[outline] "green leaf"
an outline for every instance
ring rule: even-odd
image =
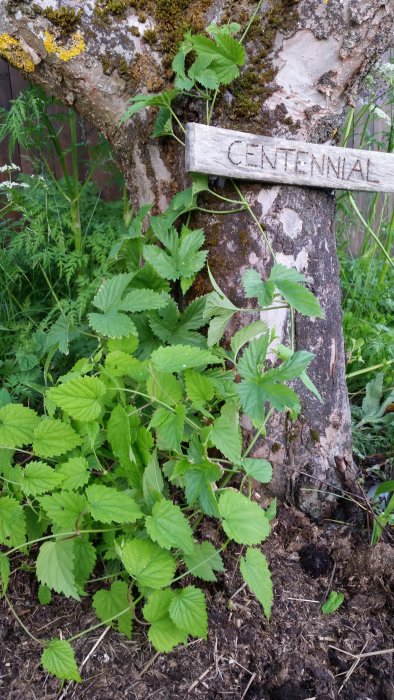
[[[272,281],[264,282],[256,270],[252,269],[247,269],[243,276],[243,284],[246,298],[250,298],[257,297],[261,307],[271,306],[274,297],[275,285]]]
[[[70,459],[63,463],[57,468],[57,472],[62,478],[62,490],[75,491],[82,487],[89,481],[90,475],[88,468],[88,461],[83,457],[71,457]]]
[[[265,378],[273,379],[276,381],[287,381],[301,377],[301,376],[315,356],[314,354],[306,351],[296,351],[289,359],[284,361],[281,365],[265,373]]]
[[[158,408],[153,415],[149,427],[156,428],[158,448],[164,450],[180,450],[180,444],[183,438],[184,426],[186,414],[186,409],[182,403],[175,407],[174,411],[170,411],[163,407]]]
[[[323,318],[324,314],[317,299],[302,283],[306,283],[306,278],[295,270],[287,267],[277,262],[272,268],[269,280],[275,283],[275,285],[289,305],[306,316]]]
[[[171,105],[173,101],[181,92],[177,90],[168,90],[170,91],[165,91],[155,94],[142,94],[133,96],[129,102],[129,106],[122,117],[123,122],[127,120],[140,110],[146,107],[153,106],[164,107],[168,109]]]
[[[104,623],[110,625],[122,633],[129,639],[131,639],[132,625],[132,607],[133,603],[129,600],[128,591],[128,586],[126,582],[117,580],[113,582],[109,590],[103,589],[96,592],[93,597],[92,605],[99,620]]]
[[[92,543],[87,539],[87,535],[81,535],[73,540],[74,554],[74,574],[76,582],[80,592],[82,592],[84,587],[93,571],[96,561],[96,549]]]
[[[77,420],[84,422],[89,422],[94,420],[100,416],[103,406],[103,401],[106,391],[105,385],[96,377],[85,376],[73,379],[56,387],[49,389],[46,394],[47,398],[62,409],[66,414]]]
[[[154,368],[165,372],[180,372],[186,369],[200,367],[211,364],[217,364],[222,363],[220,359],[207,350],[195,347],[182,345],[174,345],[169,347],[161,347],[154,351],[151,356],[151,361]]]
[[[41,506],[49,518],[54,524],[57,530],[67,532],[76,530],[76,525],[81,523],[81,517],[86,510],[86,500],[84,496],[78,493],[64,491],[50,495],[43,496],[38,499]]]
[[[34,430],[40,420],[35,411],[18,404],[9,403],[0,408],[0,446],[14,448],[31,444],[33,437]]]
[[[167,305],[168,299],[168,295],[162,292],[158,293],[149,289],[137,288],[139,289],[132,289],[122,300],[119,307],[122,311],[134,312],[134,313],[148,310],[159,309]]]
[[[16,547],[24,543],[26,530],[24,511],[21,505],[13,498],[9,496],[0,497],[0,544],[4,544],[8,547]]]
[[[88,314],[89,324],[98,334],[105,337],[114,339],[132,335],[137,335],[137,330],[135,325],[130,318],[123,313],[120,313],[114,310],[110,310],[104,314],[100,314],[93,312]]]
[[[200,407],[213,399],[214,395],[214,386],[210,380],[202,374],[199,373],[193,370],[186,370],[184,374],[187,398],[188,397],[194,407]]]
[[[54,490],[63,483],[63,478],[61,474],[44,462],[38,461],[32,461],[21,471],[22,477],[20,486],[24,494],[34,497]]]
[[[35,429],[33,439],[33,450],[39,456],[46,458],[60,456],[70,451],[76,447],[82,444],[82,438],[75,432],[71,426],[60,420],[44,417],[40,421]]]
[[[49,641],[41,657],[41,662],[44,669],[61,680],[67,680],[71,681],[82,682],[76,663],[74,652],[72,646],[68,641],[55,638]]]
[[[105,366],[113,377],[129,377],[137,382],[145,381],[149,375],[146,364],[137,358],[119,350],[108,353],[105,362]]]
[[[240,544],[253,545],[261,543],[268,537],[270,530],[269,524],[265,513],[257,503],[251,501],[239,492],[233,489],[226,489],[221,494],[219,501],[219,510],[222,521],[222,526],[228,537]]]
[[[210,542],[205,541],[198,545],[196,543],[193,553],[184,556],[185,563],[190,573],[194,576],[206,581],[215,582],[217,579],[214,572],[216,571],[220,573],[224,571],[224,566],[220,554]]]
[[[169,606],[169,614],[171,619],[179,629],[184,630],[185,634],[207,639],[208,623],[205,599],[203,591],[193,586],[188,586],[184,588],[176,590],[174,597]]]
[[[290,388],[285,385],[265,380],[264,376],[260,379],[248,379],[236,385],[236,390],[240,398],[241,404],[244,411],[250,418],[257,421],[261,421],[264,416],[266,402],[269,401],[276,410],[283,411],[290,410],[293,417],[297,416],[301,408],[299,400],[296,393]]]
[[[148,508],[151,508],[155,502],[161,498],[164,487],[164,482],[161,469],[158,462],[156,449],[154,450],[151,455],[143,474],[143,479],[142,483],[143,487],[143,493],[145,502]]]
[[[206,340],[197,330],[207,324],[203,314],[205,306],[205,298],[201,297],[196,299],[187,307],[183,313],[180,312],[175,301],[170,300],[165,308],[156,312],[149,313],[149,323],[150,327],[156,336],[162,340],[164,344],[177,345],[193,345],[205,348]]]
[[[43,605],[47,605],[51,603],[52,599],[52,593],[50,589],[44,584],[39,584],[37,595],[40,604]]]
[[[38,581],[59,593],[63,594],[67,597],[71,597],[80,601],[74,576],[74,558],[73,541],[68,539],[58,540],[45,542],[41,545],[36,562],[36,572]]]
[[[263,371],[269,344],[269,334],[265,333],[258,338],[252,340],[244,351],[241,358],[239,359],[237,367],[239,374],[246,379],[255,379],[260,380],[262,372]]]
[[[92,313],[88,314],[89,322],[95,331],[101,335],[112,338],[120,338],[124,336],[137,335],[136,327],[129,317],[122,313],[122,309],[123,295],[132,278],[132,274],[118,274],[103,282],[92,302],[94,306],[104,313]]]
[[[118,306],[121,298],[132,278],[132,274],[120,274],[112,276],[110,279],[104,281],[101,285],[92,302],[94,306],[104,312],[106,312]]]
[[[171,584],[174,577],[176,565],[176,561],[171,555],[156,544],[149,540],[134,539],[126,542],[121,550],[121,557],[126,570],[130,575],[134,577],[140,586],[155,589],[159,589]]]
[[[150,641],[156,650],[160,652],[168,652],[181,643],[186,643],[187,637],[186,633],[178,628],[169,617],[169,607],[176,593],[170,589],[166,589],[161,591],[155,591],[149,596],[148,600],[143,609],[144,619],[151,623],[148,635]]]
[[[152,515],[146,517],[145,521],[147,530],[150,537],[162,547],[166,549],[179,548],[188,555],[194,551],[193,533],[187,519],[183,514],[180,507],[168,500],[163,499],[153,505]]]
[[[230,345],[234,353],[235,359],[240,349],[244,346],[244,345],[252,340],[257,336],[264,333],[265,334],[269,331],[266,323],[262,321],[256,321],[244,327],[237,331],[231,339]]]
[[[235,312],[231,311],[224,311],[220,315],[212,317],[209,323],[208,334],[208,346],[211,347],[218,344],[220,341],[230,320]]]
[[[191,37],[193,47],[198,55],[205,55],[211,57],[210,69],[214,70],[220,83],[226,85],[233,81],[239,74],[238,66],[243,65],[245,58],[245,51],[243,46],[230,35],[216,36],[216,43],[209,39],[201,35]]]
[[[147,391],[151,397],[169,405],[176,405],[181,401],[183,392],[181,383],[176,378],[174,375],[167,372],[163,372],[155,371],[149,378],[147,382]]]
[[[273,590],[271,576],[266,556],[257,549],[248,548],[245,557],[241,557],[240,562],[240,570],[243,578],[252,592],[258,599],[262,606],[266,617],[270,618],[273,599]]]
[[[136,442],[138,435],[136,424],[131,420],[123,406],[118,403],[112,411],[110,418],[107,425],[107,437],[112,449],[113,453],[127,473],[131,476],[134,488],[140,488],[140,475],[139,470],[135,462],[135,458],[132,447]]]
[[[162,136],[172,135],[173,131],[172,120],[172,114],[169,109],[164,107],[160,107],[156,118],[154,123],[154,127],[151,136],[155,138]]]
[[[239,461],[241,457],[242,441],[239,425],[239,415],[236,406],[231,403],[227,403],[222,407],[220,417],[215,420],[213,428],[210,437],[212,444],[228,459],[233,462]]]
[[[134,500],[128,493],[119,491],[117,489],[99,484],[94,484],[87,487],[85,492],[89,505],[89,509],[94,519],[104,523],[134,523],[143,515],[139,507]]]
[[[344,594],[341,592],[331,591],[326,601],[322,604],[321,608],[323,613],[328,614],[335,612],[344,602]]]
[[[273,472],[271,463],[265,459],[249,458],[243,458],[240,463],[246,474],[261,483],[268,483],[271,481]]]
[[[0,592],[0,600],[7,591],[10,575],[10,561],[7,555],[3,551],[0,555],[0,585],[1,583]]]

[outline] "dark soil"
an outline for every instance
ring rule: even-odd
[[[379,652],[393,647],[393,614],[394,550],[387,541],[370,548],[363,537],[346,526],[330,523],[317,525],[295,509],[282,507],[270,538],[263,548],[270,562],[275,590],[275,600],[271,620],[267,622],[258,603],[243,586],[238,571],[239,548],[232,548],[226,555],[227,573],[215,584],[206,585],[210,622],[209,641],[195,641],[166,655],[155,655],[145,635],[146,628],[137,626],[132,642],[110,629],[87,660],[89,653],[102,634],[104,627],[75,642],[78,664],[86,661],[82,670],[83,684],[62,684],[42,671],[40,664],[40,650],[25,634],[2,600],[0,609],[1,623],[0,698],[18,700],[62,698],[157,700],[332,700],[394,700],[393,655],[385,652],[362,658],[352,672],[353,654]],[[65,638],[96,622],[88,598],[79,603],[56,596],[50,606],[41,607],[37,602],[36,586],[30,573],[20,571],[12,577],[10,596],[18,615],[37,637],[45,639],[61,634]],[[325,616],[319,607],[330,589],[345,593],[345,603],[337,612]]]

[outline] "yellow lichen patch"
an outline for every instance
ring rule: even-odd
[[[25,72],[33,72],[35,69],[35,65],[29,53],[23,48],[19,40],[7,34],[0,34],[0,56],[2,57],[13,66],[18,69]]]
[[[82,53],[86,48],[84,39],[81,33],[77,32],[74,33],[71,38],[71,44],[68,48],[57,44],[55,37],[49,32],[45,30],[44,43],[45,48],[48,53],[54,53],[61,61],[68,61]]]

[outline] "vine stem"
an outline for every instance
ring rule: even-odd
[[[94,534],[98,533],[113,532],[124,528],[120,526],[115,528],[101,529],[76,530],[69,532],[55,533],[22,543],[5,552],[0,553],[0,558],[3,554],[8,556],[18,551],[22,548],[55,538],[63,538],[65,539],[70,538],[73,536],[79,536],[83,534]]]
[[[272,414],[274,409],[271,407],[265,417],[260,427],[257,431],[253,438],[244,452],[242,456],[242,459],[246,458],[247,456],[253,448],[257,441],[260,436],[264,430],[268,421]]]
[[[239,195],[242,202],[245,208],[253,219],[257,226],[265,243],[275,262],[276,262],[276,257],[275,253],[261,224],[250,206],[248,202],[237,185],[234,180],[231,180],[232,184]]]
[[[136,606],[140,600],[144,597],[141,594],[137,599],[124,609],[115,615],[108,618],[102,622],[96,624],[68,638],[67,641],[71,643],[81,637],[103,626],[105,626],[109,623],[118,618]]]
[[[254,12],[249,20],[249,21],[241,37],[240,42],[241,43],[243,43],[253,23],[262,4],[263,0],[259,0],[259,1]]]
[[[26,634],[36,643],[41,646],[45,646],[46,642],[35,637],[25,625],[22,621],[18,615],[6,593],[4,593],[4,598],[12,614],[15,618]]]

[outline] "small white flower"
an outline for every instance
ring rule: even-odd
[[[5,164],[2,166],[0,166],[0,172],[7,172],[16,171],[20,171],[20,167],[13,163],[10,164]]]
[[[0,183],[0,188],[10,189],[15,188],[29,188],[29,187],[28,183],[18,182],[5,181]]]

